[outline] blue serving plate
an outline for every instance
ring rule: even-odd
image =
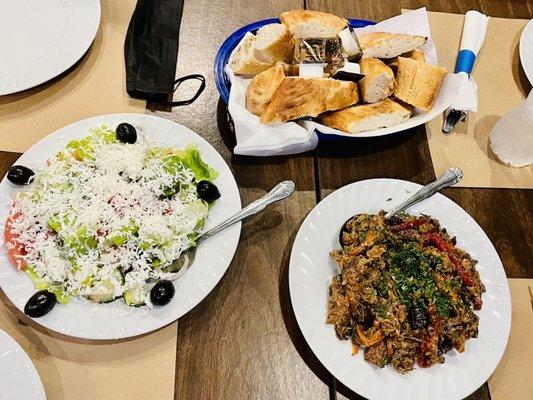
[[[228,62],[232,52],[242,39],[247,32],[255,33],[260,28],[265,25],[273,23],[280,23],[279,18],[272,18],[254,22],[237,30],[226,39],[221,46],[215,58],[214,71],[216,85],[222,99],[227,104],[229,100],[230,83],[224,72],[224,67]],[[348,19],[348,23],[351,28],[358,28],[375,24],[374,22],[366,20],[356,19]]]

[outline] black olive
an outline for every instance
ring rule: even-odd
[[[425,307],[419,304],[413,304],[409,311],[409,321],[412,329],[415,330],[419,329],[423,329],[427,326],[428,322],[428,318],[427,311]]]
[[[153,287],[150,292],[150,299],[153,304],[157,306],[163,306],[169,303],[173,297],[175,292],[175,288],[171,281],[166,280],[162,280]]]
[[[11,182],[17,185],[25,185],[30,183],[32,179],[35,174],[32,170],[24,166],[20,165],[13,165],[9,170],[7,175],[7,179]]]
[[[57,299],[55,294],[45,290],[36,293],[28,300],[24,308],[24,313],[30,317],[35,318],[41,317],[51,311],[54,307],[56,303]]]
[[[209,203],[213,202],[221,196],[217,186],[212,183],[208,181],[203,180],[197,183],[197,193],[200,198],[205,201]]]
[[[137,138],[137,133],[135,127],[130,124],[126,123],[122,123],[117,126],[116,131],[117,138],[120,142],[125,143],[133,144],[136,142]]]

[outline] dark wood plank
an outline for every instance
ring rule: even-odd
[[[226,123],[226,108],[219,98],[213,79],[213,60],[220,45],[227,36],[241,26],[260,19],[277,16],[283,10],[303,7],[303,0],[286,0],[275,2],[240,0],[225,6],[214,0],[186,1],[181,27],[177,77],[192,73],[202,73],[206,78],[208,86],[197,102],[190,106],[176,108],[167,116],[189,127],[207,139],[226,159],[234,173],[240,189],[243,204],[247,204],[262,195],[281,180],[290,179],[295,181],[298,190],[292,197],[267,209],[261,214],[244,222],[239,247],[229,270],[215,289],[202,303],[179,321],[178,332],[176,399],[328,399],[329,376],[312,357],[294,319],[288,293],[287,277],[288,261],[293,239],[302,220],[315,203],[315,185],[313,173],[313,156],[309,154],[293,157],[259,158],[232,156],[229,148],[235,143]],[[176,99],[185,98],[195,89],[190,87],[175,95]],[[299,353],[311,355],[303,359]]]
[[[388,0],[360,0],[356,1],[346,0],[307,0],[307,9],[331,12],[335,11],[336,14],[348,18],[358,18],[378,21],[392,17],[399,14],[402,9],[414,9],[422,7],[426,7],[429,11],[458,13],[463,14],[472,9],[477,10],[493,17],[529,19],[533,17],[533,2],[529,0],[456,0],[452,1],[444,0],[402,0],[398,1]]]
[[[424,184],[435,179],[424,127],[420,127],[410,132],[406,132],[385,138],[367,139],[345,144],[331,143],[321,144],[317,152],[317,170],[321,198],[336,189],[354,181],[380,177],[389,177],[409,180]],[[509,277],[533,277],[533,270],[531,260],[533,253],[533,230],[531,222],[532,206],[532,191],[517,190],[449,188],[443,193],[455,201],[474,217],[485,231],[497,249]],[[402,0],[397,2],[386,0],[307,0],[307,8],[329,12],[347,17],[367,19],[378,21],[400,14],[402,8],[412,9],[424,6],[433,11],[464,13],[472,8],[495,17],[530,18],[533,14],[533,1],[483,0],[452,1],[432,0],[428,1]],[[352,392],[339,382],[334,382],[334,391],[339,391],[337,398],[360,399],[358,395]],[[485,400],[491,399],[486,383],[468,399]]]
[[[0,179],[2,179],[6,175],[8,170],[21,155],[20,153],[19,153],[0,151]]]

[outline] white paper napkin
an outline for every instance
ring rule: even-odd
[[[410,119],[403,123],[395,126],[357,134],[350,134],[325,126],[313,121],[305,120],[274,125],[261,125],[258,117],[250,113],[245,107],[245,100],[246,90],[251,80],[240,76],[235,76],[229,65],[225,66],[225,72],[232,85],[231,85],[228,109],[235,125],[235,131],[237,144],[234,150],[235,154],[259,156],[267,156],[299,153],[314,149],[318,143],[317,130],[325,134],[333,134],[349,137],[372,137],[406,130],[425,123],[443,113],[450,105],[458,93],[462,78],[449,74],[444,80],[432,110],[426,113],[416,111]],[[402,15],[397,16],[381,22],[375,25],[354,29],[356,33],[379,31],[427,36],[428,40],[422,48],[425,54],[427,63],[437,64],[437,54],[434,43],[431,38],[428,16],[426,8],[421,8]],[[233,52],[239,48],[240,43]]]
[[[478,102],[477,89],[477,85],[473,77],[469,75],[465,72],[460,72],[455,74],[454,74],[460,82],[456,97],[450,106],[449,109],[464,111],[470,111],[477,112]]]
[[[475,10],[471,10],[466,13],[460,47],[460,50],[469,49],[477,56],[478,53],[484,42],[488,25],[489,17]]]
[[[469,50],[473,52],[476,57],[484,42],[488,25],[489,17],[477,11],[471,10],[466,13],[465,18],[460,46],[460,50]],[[456,97],[449,108],[464,111],[470,111],[477,112],[478,103],[477,88],[476,82],[472,76],[465,72],[460,72],[456,74],[461,81],[460,88]]]
[[[301,153],[314,149],[318,143],[317,133],[311,132],[294,122],[290,122],[274,125],[265,125],[260,123],[259,117],[249,112],[246,108],[246,90],[252,80],[235,75],[228,64],[225,68],[225,72],[231,84],[228,106],[228,110],[233,120],[237,143],[234,149],[234,154],[257,156],[283,155]],[[247,33],[231,55],[230,60],[240,45],[252,33]]]

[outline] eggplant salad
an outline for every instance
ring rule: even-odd
[[[475,266],[476,262],[467,252],[455,246],[456,240],[440,227],[439,221],[428,216],[414,216],[403,213],[389,219],[384,218],[385,212],[377,214],[359,214],[348,220],[343,226],[339,238],[343,250],[330,252],[332,257],[340,267],[341,273],[333,278],[329,287],[329,297],[327,323],[333,324],[338,338],[342,340],[351,340],[354,354],[364,347],[364,360],[381,368],[389,364],[399,373],[407,373],[417,365],[424,368],[444,362],[444,354],[454,348],[459,352],[463,352],[468,339],[477,337],[479,317],[473,312],[482,308],[482,294],[485,290]]]

